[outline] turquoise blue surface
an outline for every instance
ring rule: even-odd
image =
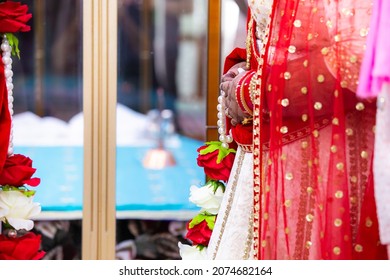
[[[169,149],[175,157],[176,165],[162,170],[153,170],[145,169],[142,165],[143,158],[151,147],[117,147],[116,186],[116,202],[118,211],[139,210],[195,210],[200,209],[188,201],[190,185],[203,185],[205,178],[202,168],[196,165],[197,149],[203,143],[186,137],[180,137],[180,147],[173,149]],[[83,147],[69,147],[65,146],[45,147],[20,147],[15,147],[15,153],[20,153],[33,159],[33,167],[37,168],[36,176],[41,178],[41,183],[36,189],[36,195],[34,200],[42,205],[42,211],[82,211],[83,191]]]

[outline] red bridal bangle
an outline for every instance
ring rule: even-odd
[[[238,84],[235,91],[235,95],[237,103],[242,111],[252,116],[253,114],[253,103],[251,102],[250,91],[250,82],[255,73],[255,71],[250,71],[252,72],[247,72],[241,79]]]

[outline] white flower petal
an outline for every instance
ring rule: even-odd
[[[22,229],[31,230],[34,225],[33,221],[30,218],[39,214],[41,210],[41,206],[37,203],[33,203],[33,196],[29,197],[25,196],[22,192],[18,191],[0,191],[0,217],[4,217],[11,226],[17,230]]]
[[[180,255],[182,258],[182,260],[206,260],[207,258],[207,248],[202,248],[204,249],[200,250],[195,246],[193,246],[187,245],[180,242],[178,243],[180,254]]]
[[[7,218],[8,223],[17,230],[19,230],[24,229],[28,231],[32,230],[34,226],[34,222],[31,220],[22,219],[18,218]]]

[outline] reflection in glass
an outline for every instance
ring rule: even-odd
[[[41,178],[41,183],[36,194],[36,201],[41,203],[42,213],[37,219],[34,230],[43,235],[42,242],[43,249],[47,252],[45,259],[80,259],[81,233],[80,225],[82,205],[83,173],[83,146],[82,93],[82,21],[81,16],[82,0],[66,0],[56,1],[34,0],[27,0],[22,2],[27,4],[33,15],[30,32],[17,34],[20,42],[21,60],[14,59],[13,69],[14,73],[14,152],[23,154],[33,159],[33,166],[37,168],[35,175]]]
[[[184,242],[185,224],[199,209],[188,201],[190,186],[204,184],[203,170],[196,165],[197,149],[205,139],[205,112],[207,16],[207,0],[118,0],[118,98],[117,121],[117,184],[116,188],[117,206],[117,245],[116,256],[120,259],[179,259],[178,241]]]

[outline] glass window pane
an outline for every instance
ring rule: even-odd
[[[41,178],[41,183],[36,189],[35,201],[41,203],[42,213],[36,218],[34,230],[42,235],[42,245],[46,253],[45,259],[79,259],[81,252],[81,222],[83,179],[83,133],[82,98],[82,0],[47,1],[43,0],[27,0],[22,2],[27,4],[33,16],[30,21],[31,31],[24,33],[17,33],[22,58],[13,60],[14,102],[14,152],[26,155],[33,160],[33,166],[37,169],[35,175]]]
[[[118,0],[118,97],[117,120],[117,183],[116,187],[117,205],[117,259],[180,259],[177,243],[182,241],[186,223],[199,209],[188,200],[190,185],[202,185],[205,181],[203,170],[196,165],[197,149],[205,141],[205,107],[207,35],[207,1],[201,0]]]

